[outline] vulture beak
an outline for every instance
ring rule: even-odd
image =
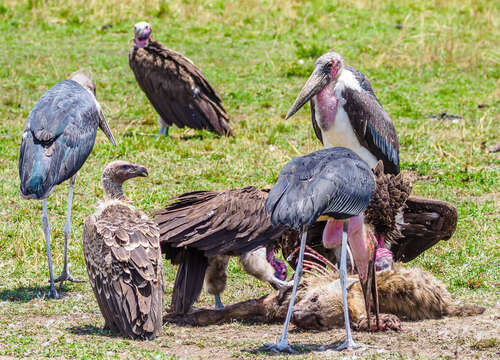
[[[136,32],[136,35],[137,39],[142,40],[144,40],[148,39],[151,33],[149,28],[145,27]]]
[[[101,111],[99,125],[99,127],[104,133],[112,144],[115,146],[117,145],[114,137],[104,116]]]
[[[136,172],[137,176],[143,177],[147,177],[148,176],[148,172],[147,168],[141,165],[137,165],[136,168]]]
[[[351,249],[361,285],[364,297],[368,323],[371,324],[370,319],[371,301],[373,298],[373,305],[375,310],[377,330],[379,327],[379,313],[378,296],[376,284],[375,271],[376,241],[363,223],[364,215],[359,215],[349,220],[348,235],[348,241]]]
[[[322,90],[330,81],[330,75],[328,71],[324,71],[321,66],[317,65],[316,67],[304,86],[299,93],[294,103],[288,112],[285,118],[285,121],[292,116],[307,102],[314,96]]]

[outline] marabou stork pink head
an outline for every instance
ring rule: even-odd
[[[298,95],[294,103],[286,115],[285,119],[287,119],[294,115],[300,108],[329,84],[336,81],[341,73],[344,66],[343,58],[337,53],[332,50],[318,58],[315,65],[315,68],[304,86]]]

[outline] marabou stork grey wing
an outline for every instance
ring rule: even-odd
[[[134,46],[130,49],[129,63],[141,88],[146,94],[148,98],[165,123],[182,127],[186,126],[197,129],[207,129],[222,135],[232,135],[232,130],[228,124],[229,118],[223,106],[219,96],[199,69],[188,59],[181,54],[163,47],[159,42],[152,40],[143,50]]]
[[[23,136],[20,150],[19,169],[21,184],[20,189],[23,196],[41,199],[46,198],[55,186],[73,176],[82,166],[92,150],[95,140],[102,113],[99,105],[89,91],[73,80],[65,80],[55,85],[41,97],[29,114]]]
[[[241,189],[222,191],[200,191],[184,194],[174,199],[174,202],[165,208],[154,213],[155,220],[160,228],[160,239],[162,247],[168,258],[176,257],[167,255],[169,251],[179,248],[188,247],[202,251],[207,256],[232,253],[237,254],[249,251],[270,241],[279,238],[283,232],[285,228],[272,226],[264,206],[267,196],[267,191],[250,187]]]
[[[310,103],[311,113],[312,125],[316,136],[320,141],[323,144],[322,134],[315,117],[315,103],[313,98],[311,98]]]
[[[266,204],[266,209],[271,215],[271,224],[281,224],[296,229],[314,223],[322,214],[338,219],[345,219],[359,214],[366,209],[375,190],[375,182],[371,168],[356,154],[347,148],[335,147],[320,150],[302,157],[294,158],[284,166],[276,183],[270,192]]]
[[[360,143],[364,146],[378,159],[383,161],[386,172],[396,174],[400,172],[399,155],[399,144],[397,135],[393,124],[389,116],[385,111],[374,94],[368,81],[361,73],[358,72],[358,79],[362,75],[364,79],[361,83],[361,91],[347,86],[342,90],[341,95],[346,102],[342,105],[350,120],[352,126]]]
[[[120,204],[113,204],[107,206],[104,210],[88,217],[84,223],[83,242],[85,260],[90,282],[100,309],[106,321],[106,325],[127,337],[149,339],[156,337],[161,332],[163,302],[162,265],[159,241],[159,233],[156,224],[143,216],[126,205]]]

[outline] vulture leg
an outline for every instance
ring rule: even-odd
[[[161,117],[160,118],[159,116],[158,121],[160,125],[160,129],[159,132],[157,136],[157,138],[163,135],[166,137],[170,136],[169,135],[168,130],[169,132],[169,128],[168,125],[166,125]]]
[[[69,272],[68,265],[68,244],[69,238],[71,234],[71,217],[73,197],[75,178],[76,180],[76,173],[70,180],[69,192],[68,194],[67,207],[66,220],[65,225],[63,230],[64,236],[64,266],[61,274],[58,278],[53,281],[60,282],[59,288],[59,292],[61,292],[64,281],[81,282],[85,282],[82,280],[75,280]]]
[[[42,218],[43,230],[46,243],[46,249],[48,261],[49,270],[50,284],[50,288],[48,296],[54,299],[58,299],[61,298],[56,289],[54,283],[52,263],[52,259],[50,245],[50,225],[48,220],[47,209],[47,199],[43,199],[43,214]]]
[[[354,343],[351,332],[350,323],[347,300],[347,280],[348,282],[347,271],[346,259],[347,251],[347,242],[348,238],[347,229],[347,222],[344,222],[344,225],[342,239],[341,257],[340,266],[340,281],[342,290],[342,294],[344,311],[344,317],[346,333],[346,339],[344,343],[337,347],[338,351],[346,349],[350,350],[360,347]]]
[[[222,302],[219,294],[215,294],[217,295],[214,295],[215,303],[215,309],[217,310],[224,309],[224,306]]]
[[[295,352],[292,348],[287,342],[287,333],[293,310],[297,289],[302,275],[304,254],[307,236],[307,227],[303,226],[301,230],[301,241],[300,246],[299,257],[294,276],[294,282],[292,292],[286,317],[281,337],[277,344],[265,344],[266,349],[275,352],[288,352],[293,353]]]

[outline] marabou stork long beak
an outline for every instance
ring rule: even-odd
[[[107,121],[102,113],[101,116],[99,123],[99,127],[104,133],[113,145],[115,146],[117,145],[115,139],[107,122]]]
[[[286,115],[285,120],[292,116],[306,103],[314,96],[322,90],[330,81],[330,76],[329,72],[325,72],[321,67],[317,66],[299,93],[294,103]]]
[[[360,215],[353,217],[348,220],[348,243],[352,253],[357,270],[364,297],[368,323],[370,325],[370,320],[371,300],[373,299],[373,306],[375,310],[377,325],[377,330],[379,327],[379,314],[378,297],[375,279],[375,269],[376,241],[364,224],[364,217],[361,213]],[[323,246],[327,248],[333,248],[341,245],[342,239],[342,228],[343,220],[339,220],[329,219],[323,233]]]

